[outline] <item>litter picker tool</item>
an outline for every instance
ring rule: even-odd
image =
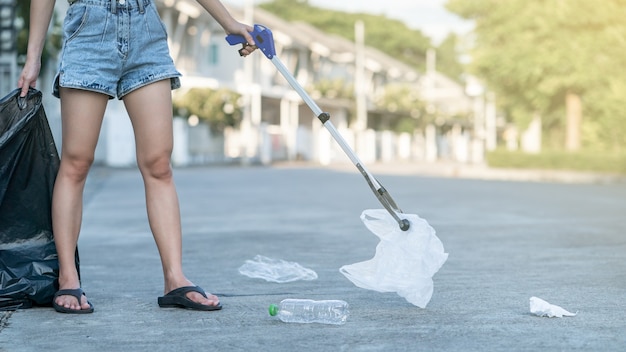
[[[322,111],[288,70],[276,55],[273,37],[271,30],[261,25],[255,24],[253,32],[250,33],[254,39],[256,45],[263,53],[275,66],[288,82],[291,86],[300,96],[322,123],[363,176],[376,197],[397,223],[402,231],[407,231],[410,226],[409,220],[402,216],[403,212],[397,205],[389,193],[372,175],[365,167],[353,150],[347,143],[334,126],[330,120],[330,114]],[[230,45],[242,44],[245,48],[248,44],[243,36],[230,34],[225,38]]]
[[[444,252],[443,245],[436,235],[435,231],[425,220],[414,214],[406,214],[401,211],[384,187],[368,172],[354,152],[338,132],[331,122],[329,113],[323,112],[276,56],[272,33],[268,28],[257,24],[251,33],[256,45],[275,66],[323,124],[364,177],[377,198],[385,209],[371,209],[362,211],[361,218],[367,228],[380,238],[374,257],[369,260],[341,267],[339,271],[358,287],[383,292],[395,292],[409,302],[424,309],[433,294],[433,276],[447,260],[448,254]],[[249,45],[242,35],[228,35],[226,39],[230,45],[242,44],[244,48]]]

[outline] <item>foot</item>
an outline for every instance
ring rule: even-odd
[[[71,269],[67,269],[64,271],[60,271],[58,281],[59,285],[59,289],[53,298],[54,302],[53,306],[62,310],[68,310],[80,312],[81,311],[93,311],[93,307],[89,302],[85,294],[82,290],[78,294],[78,298],[76,294],[72,294],[71,290],[81,289],[81,285],[77,269],[75,267],[71,267]]]
[[[53,299],[53,306],[56,312],[77,314],[90,313],[94,312],[93,306],[88,301],[82,289],[78,288],[79,289],[60,289],[55,295]]]
[[[216,307],[220,305],[220,302],[218,297],[209,293],[205,293],[206,297],[198,292],[192,291],[191,292],[187,292],[185,296],[190,300],[194,302],[199,304],[204,305],[211,307]],[[164,294],[166,295],[172,291],[179,288],[189,286],[195,286],[190,280],[186,280],[182,284],[171,286],[170,287],[166,286]]]

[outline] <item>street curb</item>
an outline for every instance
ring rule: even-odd
[[[626,176],[619,174],[556,170],[492,168],[486,165],[472,165],[456,163],[436,162],[431,163],[423,162],[394,162],[386,163],[379,162],[364,165],[367,170],[376,175],[418,176],[490,180],[525,182],[587,183],[601,184],[612,183],[626,183]],[[325,165],[302,162],[285,162],[271,165],[278,168],[325,168],[345,172],[358,172],[354,165],[347,162]]]

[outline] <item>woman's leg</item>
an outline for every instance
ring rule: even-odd
[[[194,285],[183,275],[182,262],[182,242],[180,214],[178,199],[173,178],[170,162],[173,144],[171,89],[169,80],[163,80],[148,85],[128,94],[123,99],[132,122],[134,130],[137,152],[137,160],[144,182],[149,223],[160,254],[164,276],[164,292],[167,293],[179,287]],[[220,302],[216,296],[209,294],[207,299],[195,292],[187,293],[188,298],[196,302],[208,305],[216,305]]]
[[[88,171],[94,160],[94,154],[108,98],[106,95],[77,89],[60,88],[62,124],[62,138],[61,161],[54,187],[52,205],[52,217],[54,238],[59,260],[59,283],[60,289],[75,289],[81,287],[75,262],[75,253],[81,225],[83,206],[83,191]],[[70,309],[89,309],[88,300],[84,296],[80,304],[73,296],[63,295],[56,298],[56,303]]]

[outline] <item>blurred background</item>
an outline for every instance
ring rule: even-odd
[[[562,169],[626,174],[626,108],[623,103],[626,92],[626,0],[603,0],[601,4],[583,0],[552,1],[498,0],[365,1],[291,0],[258,1],[248,0],[225,0],[226,5],[238,20],[265,25],[273,31],[277,56],[324,111],[331,113],[331,120],[364,162],[447,163],[513,168]],[[175,137],[174,164],[180,166],[217,163],[268,164],[289,161],[302,161],[325,164],[350,162],[323,127],[262,52],[243,59],[225,42],[223,29],[193,0],[154,0],[168,33],[171,54],[182,76],[183,87],[173,92]],[[27,49],[29,1],[0,0],[0,93],[3,97],[15,88]],[[135,165],[132,129],[122,103],[114,100],[109,104],[95,161],[110,166]],[[44,91],[44,104],[55,139],[60,146],[59,102],[49,94],[62,46],[62,24],[68,3],[59,1],[50,27],[38,89]]]

